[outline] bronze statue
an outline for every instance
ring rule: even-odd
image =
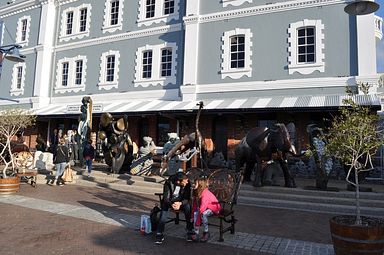
[[[123,171],[130,171],[130,167],[132,162],[134,158],[134,154],[137,153],[137,146],[131,139],[128,132],[128,117],[125,115],[117,120],[115,120],[110,113],[102,113],[100,120],[99,133],[98,131],[99,138],[102,142],[102,148],[104,155],[106,163],[110,166],[113,173],[119,173]]]

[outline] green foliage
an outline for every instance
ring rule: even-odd
[[[327,143],[326,147],[328,154],[340,159],[345,164],[358,170],[367,170],[372,167],[365,159],[375,154],[378,148],[384,143],[382,131],[378,127],[379,116],[375,113],[371,113],[369,107],[358,105],[350,99],[343,102],[351,107],[342,107],[340,110],[340,114],[334,118],[326,135]]]

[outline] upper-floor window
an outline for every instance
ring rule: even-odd
[[[76,56],[78,57],[60,59],[57,63],[57,68],[56,85],[54,89],[56,94],[57,93],[74,92],[85,91],[86,73],[86,66],[87,60],[86,56]]]
[[[221,1],[223,5],[223,7],[227,7],[229,5],[235,6],[239,6],[247,2],[252,4],[253,0],[221,0]]]
[[[288,42],[288,50],[289,54],[288,59],[288,66],[289,74],[296,72],[303,74],[309,74],[315,71],[324,72],[325,68],[324,55],[324,32],[323,34],[324,26],[320,20],[308,20],[304,20],[290,24],[288,31],[289,35]]]
[[[123,11],[124,5],[124,1],[116,0],[106,0],[105,2],[104,15],[103,27],[102,29],[103,33],[109,32],[113,32],[117,30],[122,30]]]
[[[62,80],[61,85],[63,86],[67,86],[68,84],[69,67],[69,62],[63,62],[62,65]]]
[[[69,12],[67,13],[66,24],[66,33],[67,35],[71,35],[72,34],[73,24],[73,12]]]
[[[174,9],[175,1],[173,0],[164,0],[164,15],[166,15],[174,13]]]
[[[31,18],[30,16],[24,16],[20,18],[19,19],[17,25],[16,39],[16,43],[21,45],[22,46],[27,46],[29,41],[30,28]]]
[[[64,10],[63,9],[61,23],[60,41],[67,41],[75,38],[80,39],[86,36],[89,36],[90,28],[91,8],[91,4],[83,4],[76,7],[71,7]]]
[[[152,50],[148,50],[143,52],[142,67],[143,65],[142,78],[146,79],[152,77]]]
[[[146,18],[151,18],[155,16],[155,0],[146,0]]]
[[[229,77],[233,79],[238,79],[244,76],[251,77],[252,73],[252,61],[251,59],[252,53],[251,49],[252,45],[252,40],[251,42],[252,34],[250,29],[241,29],[237,28],[234,30],[226,31],[222,37],[222,60],[221,69],[220,73],[222,78]]]
[[[88,9],[84,8],[80,10],[80,27],[79,31],[82,32],[86,31],[87,19],[87,10]]]
[[[138,23],[137,21],[139,27],[143,25],[147,26],[151,25],[155,23],[165,22],[166,23],[170,21],[179,19],[179,6],[180,0],[139,0]]]
[[[136,55],[135,79],[134,84],[135,87],[140,86],[146,87],[150,85],[154,86],[158,84],[164,86],[168,84],[176,84],[177,51],[177,47],[176,43],[165,43],[158,45],[147,45],[143,47],[138,48]]]
[[[114,51],[110,50],[111,51],[105,52],[101,55],[100,74],[98,88],[99,86],[99,90],[103,89],[108,90],[119,87],[118,86],[119,72],[119,64],[120,54],[118,51]]]
[[[82,84],[83,68],[83,60],[77,60],[79,61],[75,61],[76,70],[75,71],[75,83],[76,85],[80,85]]]
[[[24,62],[22,63],[18,63],[14,65],[12,75],[12,83],[10,93],[11,96],[16,96],[23,95],[24,93],[25,80],[26,70],[26,63]]]
[[[170,48],[166,48],[161,50],[161,76],[164,77],[171,76],[172,74],[172,49]]]

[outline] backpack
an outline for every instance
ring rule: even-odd
[[[156,231],[159,223],[160,221],[160,216],[161,208],[157,205],[156,205],[151,209],[150,214],[150,218],[152,231]]]

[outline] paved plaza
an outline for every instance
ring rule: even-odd
[[[116,190],[102,187],[87,187],[71,184],[60,187],[38,184],[36,190],[27,184],[22,184],[20,192],[14,195],[0,196],[2,223],[0,243],[0,254],[4,255],[17,254],[174,254],[178,253],[187,254],[313,254],[323,255],[333,254],[328,223],[331,214],[312,213],[290,210],[267,208],[260,208],[252,206],[236,206],[236,214],[240,221],[236,225],[236,232],[233,236],[227,232],[224,236],[225,242],[217,242],[218,236],[217,228],[210,227],[211,237],[209,243],[186,243],[185,238],[185,226],[182,221],[179,225],[167,224],[165,233],[166,239],[162,245],[156,245],[152,234],[144,236],[138,232],[141,214],[148,214],[150,209],[157,201],[157,196]]]

